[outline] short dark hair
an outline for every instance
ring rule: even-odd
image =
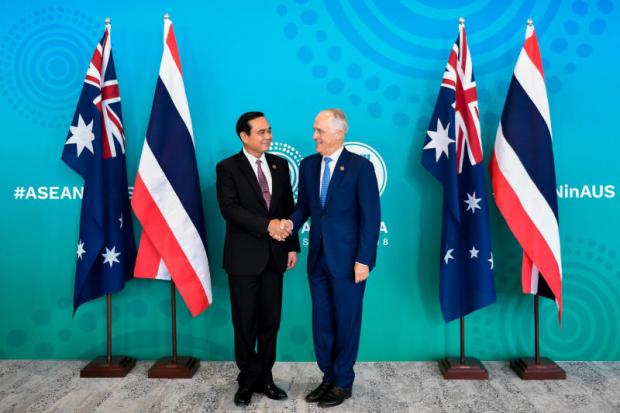
[[[244,132],[249,135],[251,131],[251,126],[249,122],[257,118],[264,117],[264,113],[257,111],[253,111],[251,112],[247,112],[241,115],[238,120],[236,124],[236,132],[239,137],[242,132]]]

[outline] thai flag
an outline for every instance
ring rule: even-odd
[[[172,279],[193,316],[200,314],[212,303],[212,293],[206,245],[205,227],[191,119],[184,87],[179,56],[171,21],[165,17],[164,28],[164,49],[148,128],[133,192],[132,207],[143,228],[134,274],[138,278]]]
[[[493,303],[496,297],[493,275],[493,260],[485,181],[477,95],[472,61],[463,22],[459,26],[459,34],[452,48],[444,73],[437,100],[426,137],[422,157],[422,164],[443,186],[442,236],[440,258],[440,302],[442,313],[446,322],[456,319]]]
[[[495,200],[502,215],[523,249],[522,272],[522,287],[524,293],[541,295],[555,300],[558,307],[558,316],[561,321],[562,303],[562,275],[556,182],[550,116],[541,56],[533,25],[528,21],[525,42],[515,67],[498,130],[490,169]]]

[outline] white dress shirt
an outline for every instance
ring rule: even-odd
[[[333,179],[335,167],[339,157],[342,152],[344,147],[342,146],[329,156],[323,156],[321,164],[320,178],[319,187],[319,193],[320,195],[320,190],[322,183],[325,165],[325,158],[328,157],[332,160],[331,161],[328,166],[330,170],[330,183],[332,178]]]
[[[272,187],[272,178],[270,170],[270,166],[267,161],[264,152],[259,159],[247,152],[245,148],[243,148],[243,152],[250,164],[258,182],[258,171],[256,161],[259,160],[261,161],[261,169],[267,181],[269,189],[270,194],[273,194]]]

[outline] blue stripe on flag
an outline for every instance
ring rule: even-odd
[[[545,121],[519,82],[513,77],[508,92],[501,120],[502,130],[507,141],[516,153],[531,178],[553,211],[557,220],[558,215],[555,174],[549,171],[555,171],[551,136]],[[532,142],[536,142],[536,146],[532,146]]]

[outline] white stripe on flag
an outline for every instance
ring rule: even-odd
[[[159,76],[167,90],[173,103],[186,126],[194,143],[194,138],[192,124],[182,76],[172,56],[172,54],[166,42],[166,38],[168,34],[170,22],[166,20],[164,44],[164,49],[159,72]]]
[[[538,269],[534,263],[530,260],[532,262],[531,269],[531,277],[530,282],[531,294],[537,294],[538,292],[539,278],[539,273]]]
[[[551,137],[552,134],[549,106],[546,91],[545,81],[541,73],[531,60],[524,49],[522,49],[515,67],[514,76],[527,94],[547,125]]]
[[[168,225],[190,264],[196,273],[210,303],[212,302],[210,274],[207,254],[201,238],[198,232],[183,206],[174,189],[168,180],[151,150],[147,140],[145,141],[142,153],[138,172],[144,184]],[[161,268],[161,264],[157,274],[159,278]]]
[[[546,200],[530,177],[527,171],[516,154],[503,135],[501,122],[498,130],[494,149],[497,163],[502,174],[515,193],[522,205],[526,213],[540,232],[552,252],[557,263],[560,276],[562,278],[559,232],[558,223],[554,214]]]
[[[159,263],[158,270],[155,278],[157,279],[164,280],[171,280],[171,276],[162,258]]]

